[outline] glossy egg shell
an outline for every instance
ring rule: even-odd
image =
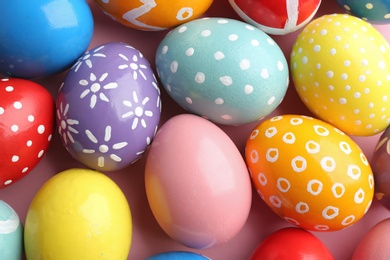
[[[374,178],[369,164],[361,149],[352,139],[336,128],[318,119],[297,115],[284,115],[270,118],[259,124],[251,133],[246,143],[246,161],[252,176],[252,180],[260,196],[271,209],[288,222],[306,229],[316,231],[333,231],[343,229],[353,224],[363,217],[371,205],[374,191]]]
[[[348,0],[336,0],[339,5],[344,8],[345,11],[362,19],[372,23],[390,23],[390,0],[362,0],[358,1]]]
[[[244,160],[235,145],[227,135],[218,127],[204,118],[188,114],[182,114],[171,118],[160,128],[149,150],[145,168],[145,182],[148,201],[155,218],[161,227],[171,238],[188,247],[195,248],[209,248],[228,241],[238,233],[245,223],[250,210],[252,194],[250,178]]]
[[[3,13],[0,18],[0,24],[3,24],[0,30],[0,73],[7,76],[32,79],[49,76],[66,70],[85,52],[92,38],[94,23],[91,11],[86,1],[73,0],[59,1],[46,0],[32,1],[15,0],[13,1],[2,1],[0,4],[0,9]]]
[[[4,78],[0,80],[0,145],[2,148],[0,151],[0,189],[4,188],[15,183],[30,173],[41,160],[49,147],[54,129],[54,112],[55,110],[53,98],[47,89],[39,84],[29,80],[14,78]]]
[[[303,260],[307,259],[326,260],[332,260],[334,259],[332,255],[323,243],[317,237],[307,230],[293,227],[287,227],[276,231],[267,237],[260,243],[251,256],[249,260],[263,260],[286,259]]]
[[[157,81],[148,62],[139,51],[127,44],[116,42],[112,42],[95,47],[83,55],[74,65],[67,75],[60,89],[56,103],[58,131],[62,138],[62,143],[74,158],[91,168],[103,171],[111,171],[124,168],[141,157],[153,138],[159,123],[161,112],[160,92]]]
[[[22,259],[23,255],[23,228],[17,213],[15,212],[13,208],[4,201],[0,200],[0,259],[14,260],[18,260]]]
[[[169,0],[147,0],[135,1],[113,0],[108,1],[102,0],[94,0],[103,12],[118,22],[126,26],[140,30],[155,31],[164,30],[178,25],[197,18],[207,11],[213,1],[211,0],[189,0],[185,1]]]
[[[132,241],[132,222],[130,208],[125,196],[117,184],[104,174],[93,170],[72,168],[59,173],[50,178],[36,193],[29,207],[25,221],[24,238],[25,251],[27,259],[54,259],[58,260],[81,259],[107,259],[120,260],[127,259]]]
[[[264,0],[257,0],[253,1],[249,0],[229,0],[229,2],[238,15],[247,22],[269,34],[282,35],[296,31],[306,25],[315,15],[321,3],[321,0],[296,0],[292,1],[278,0],[274,1]]]
[[[275,41],[262,31],[250,25],[236,20],[223,18],[208,18],[191,21],[172,30],[161,42],[156,52],[156,66],[158,74],[164,87],[170,96],[181,106],[190,112],[207,118],[215,123],[230,125],[237,125],[257,121],[272,112],[280,103],[285,95],[289,81],[288,66],[284,55]]]
[[[355,249],[354,253],[351,259],[353,260],[368,259],[390,259],[390,252],[388,247],[388,243],[390,239],[390,219],[386,218],[378,223],[374,226],[364,235],[359,243]]]
[[[381,135],[378,141],[372,157],[371,164],[375,179],[375,196],[386,208],[390,209],[390,148],[390,127],[388,127]]]
[[[171,252],[166,252],[162,253],[146,258],[146,260],[209,260],[211,259],[200,254],[195,253],[186,251],[173,251]]]
[[[325,15],[309,23],[295,41],[291,54],[291,69],[294,85],[300,97],[308,108],[317,116],[348,134],[364,136],[374,135],[384,130],[390,122],[390,49],[387,40],[370,24],[356,17],[345,14],[335,14],[331,15]]]

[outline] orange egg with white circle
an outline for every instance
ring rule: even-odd
[[[327,123],[318,119],[299,115],[283,115],[268,119],[259,124],[252,132],[247,140],[245,155],[247,164],[250,171],[252,180],[260,196],[273,211],[290,223],[308,230],[319,231],[333,231],[343,229],[353,224],[363,217],[372,203],[374,188],[374,180],[372,171],[366,157],[358,145],[348,136],[338,129]]]
[[[140,30],[153,31],[158,31],[167,29],[200,17],[212,4],[213,0],[178,0],[136,0],[132,1],[126,0],[94,0],[97,5],[104,13],[123,25]]]

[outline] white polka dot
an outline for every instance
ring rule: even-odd
[[[0,115],[4,114],[5,111],[3,107],[0,107]]]
[[[343,105],[347,103],[347,99],[345,98],[340,98],[339,101],[339,103]]]
[[[306,169],[307,165],[306,159],[305,158],[300,156],[296,156],[296,157],[292,159],[291,164],[292,167],[295,172],[302,172]]]
[[[245,94],[251,94],[253,91],[253,86],[249,85],[245,85],[244,90]]]
[[[41,158],[43,156],[44,152],[44,150],[41,150],[38,154],[38,158]]]
[[[216,99],[215,100],[215,104],[220,105],[224,103],[224,100],[222,98],[218,98]]]
[[[367,59],[363,59],[361,63],[362,63],[363,66],[367,66],[368,64],[368,60]]]
[[[26,173],[27,172],[29,168],[27,167],[26,167],[22,169],[22,173]]]
[[[253,26],[249,25],[245,25],[245,28],[251,31],[255,30],[255,28]]]
[[[267,69],[262,69],[260,74],[263,79],[267,79],[269,77],[269,73]]]
[[[380,69],[384,69],[386,65],[384,61],[379,61],[378,64],[378,66]]]
[[[267,102],[268,105],[272,105],[274,102],[276,98],[274,97],[276,96],[273,96],[269,98]]]
[[[241,69],[242,70],[246,70],[250,68],[251,64],[249,60],[248,59],[244,59],[240,61],[239,65]]]
[[[232,85],[233,81],[231,77],[229,76],[223,76],[219,78],[219,79],[223,85],[228,86]]]
[[[168,46],[166,45],[162,47],[162,54],[166,54],[168,51]]]
[[[228,22],[228,20],[221,19],[216,22],[219,24],[227,24]]]
[[[277,63],[277,67],[279,71],[283,71],[284,67],[283,62],[279,61]]]
[[[359,81],[362,82],[364,82],[366,80],[366,76],[364,75],[360,75],[359,77]]]
[[[4,182],[4,185],[8,185],[12,183],[12,180],[8,180]]]
[[[328,206],[322,211],[322,215],[324,219],[329,220],[333,219],[338,216],[339,212],[339,209],[336,207],[332,206]]]
[[[8,92],[11,92],[15,89],[11,86],[8,86],[4,89]]]
[[[198,84],[204,83],[205,79],[205,74],[201,72],[198,72],[195,77],[195,82],[200,83]]]
[[[333,184],[331,189],[333,194],[335,198],[341,198],[345,192],[345,188],[343,184],[341,183],[335,183]]]
[[[276,162],[278,158],[279,154],[279,152],[277,148],[269,148],[266,153],[266,157],[267,161],[272,162]]]
[[[221,118],[225,120],[231,120],[232,118],[232,116],[230,115],[222,115]]]
[[[306,56],[305,55],[302,59],[302,63],[305,64],[309,63],[308,62],[308,57]]]
[[[19,160],[19,156],[15,155],[13,155],[11,159],[12,162],[17,162]]]
[[[187,29],[187,27],[185,26],[181,26],[178,30],[179,33],[182,33],[186,31]]]
[[[269,38],[268,37],[267,42],[271,45],[275,45],[275,43],[273,39]]]
[[[361,174],[361,170],[359,166],[355,165],[348,165],[347,174],[350,177],[355,180],[359,179],[359,178]]]
[[[331,48],[330,53],[331,55],[335,55],[336,53],[337,52],[335,48]]]
[[[214,57],[216,60],[220,60],[224,58],[225,58],[224,52],[223,54],[221,51],[216,51],[218,52],[214,53]]]
[[[329,156],[326,156],[322,158],[320,162],[321,166],[322,169],[327,172],[332,172],[334,171],[336,167],[336,163],[335,159]]]
[[[15,101],[13,105],[15,109],[21,109],[22,107],[22,103],[17,101],[16,102]]]
[[[326,75],[328,78],[333,78],[334,74],[334,72],[332,71],[328,71],[327,70]]]
[[[278,178],[277,183],[277,187],[279,190],[280,191],[284,193],[286,192],[290,189],[291,185],[289,181],[285,178]]]
[[[236,41],[238,39],[238,35],[236,34],[231,34],[228,36],[228,40],[231,41]]]
[[[28,121],[31,122],[33,122],[35,118],[34,117],[33,115],[29,115],[28,117]]]
[[[191,98],[190,97],[186,97],[185,100],[188,104],[192,104],[193,102]]]
[[[310,180],[307,185],[307,191],[311,194],[316,196],[321,193],[323,187],[323,183],[321,181],[314,179],[312,180]]]
[[[251,45],[255,47],[259,46],[259,41],[255,39],[254,39],[252,40],[251,41]]]
[[[308,204],[303,202],[300,202],[296,204],[295,209],[297,213],[303,214],[309,212],[309,206]]]
[[[344,62],[344,66],[346,66],[347,67],[351,65],[351,64],[350,60],[345,60]]]
[[[12,125],[11,128],[12,133],[13,132],[17,132],[19,128],[17,125]]]
[[[43,125],[39,125],[37,129],[37,130],[39,134],[43,134],[45,131],[45,126]]]
[[[27,146],[30,147],[32,146],[32,141],[30,140],[29,139],[26,143]]]
[[[344,73],[343,72],[341,76],[342,80],[347,80],[348,78],[348,74]]]
[[[315,45],[313,49],[314,49],[315,52],[319,52],[321,50],[321,46],[319,45]]]
[[[178,68],[178,62],[177,61],[173,61],[170,66],[170,69],[172,73],[176,73]]]
[[[207,37],[211,35],[211,31],[209,30],[203,30],[201,33],[201,34],[203,37]]]
[[[193,55],[195,50],[193,49],[195,48],[190,47],[192,48],[188,48],[186,51],[186,56],[192,56]]]

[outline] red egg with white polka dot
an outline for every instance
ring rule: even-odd
[[[0,182],[0,189],[4,188],[16,182],[28,174],[38,163],[44,155],[50,143],[52,137],[54,120],[54,102],[50,93],[42,86],[32,81],[28,80],[13,78],[0,79]]]
[[[285,115],[273,117],[260,123],[251,133],[246,144],[246,161],[251,173],[252,180],[260,196],[269,207],[281,217],[290,223],[308,230],[319,231],[332,231],[344,229],[352,225],[362,218],[369,208],[372,202],[374,190],[374,179],[372,171],[366,157],[358,145],[347,135],[333,126],[321,120],[301,115]]]
[[[321,0],[293,0],[289,1],[281,0],[275,0],[271,1],[267,0],[229,0],[229,2],[238,15],[244,20],[269,34],[280,35],[284,35],[295,31],[306,25],[314,17],[321,3]]]

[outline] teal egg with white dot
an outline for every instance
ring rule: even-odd
[[[286,58],[277,43],[269,36],[259,29],[238,20],[223,18],[204,18],[188,22],[176,28],[166,35],[159,45],[156,54],[156,67],[158,75],[165,89],[174,100],[187,111],[204,117],[215,123],[227,125],[237,125],[255,122],[263,118],[273,112],[284,98],[289,82],[289,73]]]
[[[0,259],[15,260],[22,259],[23,253],[23,228],[19,218],[17,214],[12,207],[5,202],[0,199]]]

